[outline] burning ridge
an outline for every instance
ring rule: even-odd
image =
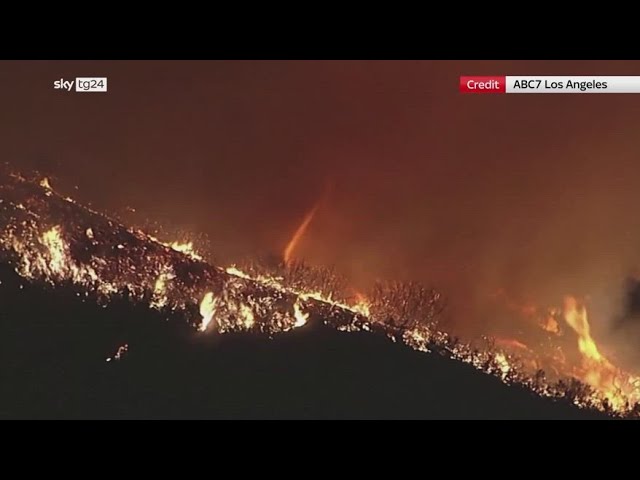
[[[140,230],[126,227],[116,220],[87,208],[53,191],[48,181],[0,171],[0,262],[10,265],[21,277],[34,282],[46,282],[55,286],[72,285],[89,298],[105,303],[116,297],[124,297],[168,314],[172,321],[185,321],[202,335],[230,332],[254,332],[270,336],[304,326],[308,322],[322,322],[343,331],[374,331],[419,351],[433,352],[468,363],[508,384],[524,385],[542,396],[567,400],[582,408],[596,409],[617,416],[639,416],[640,410],[636,406],[640,397],[637,378],[617,371],[610,365],[613,388],[597,390],[569,375],[552,383],[541,370],[530,372],[511,348],[503,347],[493,339],[485,338],[473,344],[463,343],[437,328],[438,317],[444,307],[441,295],[437,291],[414,284],[391,284],[378,286],[368,299],[344,295],[344,286],[329,270],[311,269],[290,261],[276,268],[267,268],[257,263],[241,268],[234,266],[223,268],[206,263],[188,244],[164,243]],[[573,304],[572,322],[584,330],[587,318]],[[113,358],[117,360],[129,349],[128,345]],[[595,362],[598,350],[590,352]]]

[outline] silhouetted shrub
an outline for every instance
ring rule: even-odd
[[[434,289],[424,287],[416,282],[379,282],[374,287],[370,298],[371,304],[371,313],[374,320],[391,325],[398,328],[409,330],[421,325],[432,325],[436,323],[439,316],[446,306],[442,295]]]
[[[338,301],[345,301],[349,299],[348,288],[348,281],[333,268],[329,267],[313,266],[300,261],[293,261],[287,264],[274,257],[263,257],[247,260],[240,264],[239,268],[254,277],[261,276],[275,278],[284,286],[291,289],[304,292],[316,292],[327,298],[331,298]]]

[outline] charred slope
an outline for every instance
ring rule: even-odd
[[[567,403],[544,399],[523,388],[509,386],[464,364],[434,355],[424,355],[373,333],[341,333],[316,321],[269,340],[260,334],[199,335],[184,322],[167,322],[161,313],[131,300],[117,299],[102,307],[77,295],[72,286],[55,288],[23,281],[10,267],[0,266],[0,374],[3,380],[3,393],[0,397],[0,418],[302,418],[320,419],[401,418],[600,418],[595,414],[578,410]],[[130,349],[120,360],[106,361],[124,342]]]

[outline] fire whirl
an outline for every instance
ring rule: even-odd
[[[536,327],[544,336],[546,344],[513,338],[482,338],[472,343],[462,343],[436,326],[443,302],[439,293],[413,284],[379,287],[368,296],[343,297],[326,281],[316,289],[312,281],[301,281],[290,256],[314,215],[317,206],[309,212],[291,242],[284,273],[233,266],[222,268],[206,263],[189,242],[163,242],[137,229],[127,228],[117,221],[83,206],[55,192],[47,179],[36,179],[0,172],[0,262],[8,264],[24,279],[58,286],[71,285],[87,297],[103,303],[122,296],[169,314],[172,320],[182,319],[194,328],[194,334],[207,335],[229,332],[250,332],[274,335],[320,321],[343,331],[376,331],[419,351],[437,353],[464,362],[509,384],[524,385],[542,396],[568,399],[580,407],[598,409],[612,415],[638,417],[640,396],[640,378],[618,368],[602,354],[591,334],[586,307],[575,298],[567,297],[561,309],[520,309],[529,317],[540,316]],[[552,343],[562,330],[574,340],[572,344],[581,357],[578,366],[568,362],[561,347]],[[107,361],[120,360],[130,347],[125,343]]]
[[[320,201],[314,205],[314,206],[305,216],[302,222],[299,226],[286,246],[283,253],[283,259],[285,264],[289,264],[293,259],[294,252],[303,237],[316,214],[317,211],[320,205]]]

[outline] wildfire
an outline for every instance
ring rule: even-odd
[[[50,259],[49,266],[50,271],[55,275],[62,276],[66,273],[67,265],[66,244],[62,238],[60,226],[57,226],[45,232],[42,236],[42,243],[47,247]]]
[[[182,253],[194,259],[198,260],[202,260],[202,258],[195,250],[192,242],[173,242],[167,245],[175,251]]]
[[[308,313],[304,313],[301,308],[299,302],[295,301],[297,302],[294,305],[294,314],[296,321],[294,325],[295,327],[299,327],[304,326],[307,322],[309,315]]]
[[[567,323],[576,333],[578,337],[578,348],[583,357],[584,381],[602,393],[614,408],[620,408],[631,399],[637,400],[640,394],[637,388],[628,388],[632,384],[637,383],[636,378],[621,371],[617,368],[600,352],[596,343],[591,336],[586,307],[578,302],[576,298],[569,296],[564,299],[564,317]]]
[[[179,241],[167,242],[163,241],[152,235],[149,235],[139,229],[136,233],[141,236],[145,238],[149,239],[159,244],[176,252],[181,253],[195,260],[199,261],[203,260],[202,256],[197,252],[192,241]]]
[[[152,298],[150,304],[151,307],[159,310],[165,307],[169,304],[168,292],[170,283],[175,277],[175,275],[170,267],[165,266],[159,275],[154,285]]]
[[[539,367],[563,380],[576,378],[594,390],[575,401],[581,407],[608,409],[626,416],[640,399],[640,378],[616,367],[604,356],[591,334],[586,307],[573,297],[567,297],[561,309],[543,309],[529,303],[512,302],[501,290],[495,298],[503,298],[511,311],[528,319],[541,338],[514,334],[514,338],[495,338],[463,343],[441,330],[424,309],[437,299],[426,290],[393,290],[395,296],[381,299],[372,294],[372,300],[358,291],[351,298],[305,287],[285,277],[267,273],[255,274],[233,266],[221,268],[206,263],[194,249],[192,242],[161,242],[139,230],[129,229],[115,221],[57,194],[46,180],[32,182],[14,175],[5,186],[0,183],[0,217],[4,222],[0,230],[0,261],[10,265],[22,278],[54,284],[74,284],[85,296],[94,295],[102,301],[121,295],[159,310],[169,309],[196,329],[207,334],[243,331],[259,332],[271,335],[302,327],[314,317],[342,331],[382,331],[390,338],[422,352],[435,352],[470,364],[482,371],[496,376],[506,383],[522,383],[544,396],[561,397],[565,391],[550,380],[533,380]],[[284,251],[284,261],[288,263],[319,207],[319,202],[308,212]],[[572,366],[559,341],[573,339],[574,331],[581,364]],[[129,349],[125,343],[106,361],[119,360]],[[412,308],[412,292],[420,292],[420,308]],[[566,334],[560,337],[560,323],[567,324]],[[392,321],[394,309],[402,315]]]
[[[207,292],[204,297],[200,305],[200,314],[202,317],[202,321],[199,330],[203,332],[207,330],[207,328],[211,322],[215,313],[216,309],[217,300],[214,296],[212,292]]]
[[[498,367],[499,374],[503,381],[506,380],[511,370],[511,367],[504,353],[499,352],[495,356],[495,361]]]
[[[578,336],[578,344],[580,352],[584,355],[586,359],[609,366],[609,362],[603,357],[599,351],[595,342],[591,336],[589,323],[588,323],[586,307],[583,305],[579,305],[577,300],[573,297],[565,297],[564,304],[564,317],[566,321],[574,330]]]
[[[354,296],[354,300],[356,304],[368,303],[369,301],[366,295],[363,293],[359,291],[355,291]]]

